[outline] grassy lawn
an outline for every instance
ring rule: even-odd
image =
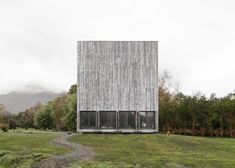
[[[170,137],[160,134],[140,134],[118,135],[89,134],[84,134],[82,135],[78,135],[71,137],[70,141],[93,147],[96,153],[92,161],[89,162],[75,163],[70,167],[74,168],[87,167],[95,168],[114,167],[112,168],[120,167],[150,167],[154,168],[156,167],[183,168],[187,167],[204,168],[235,168],[235,139],[223,138],[212,138],[198,137],[186,136],[170,135]]]
[[[16,131],[11,131],[7,133],[1,132],[0,133],[0,168],[13,168],[17,167],[22,168],[29,168],[36,161],[48,156],[52,154],[63,153],[67,152],[69,150],[68,149],[56,147],[48,142],[52,141],[51,140],[59,136],[60,135],[59,133],[42,131],[30,130],[14,130]]]

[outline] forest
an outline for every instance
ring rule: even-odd
[[[216,97],[215,93],[212,93],[208,99],[203,93],[197,92],[193,95],[186,95],[180,92],[179,85],[172,81],[172,77],[168,71],[164,71],[160,76],[159,81],[159,118],[160,124],[159,124],[161,132],[168,132],[176,134],[190,135],[209,136],[231,137],[235,137],[235,92],[227,94],[225,97]]]
[[[49,130],[50,129],[58,131],[76,131],[76,125],[77,93],[77,84],[71,86],[69,92],[53,100],[43,104],[39,103],[23,112],[16,114],[12,114],[6,111],[3,105],[0,106],[0,127],[3,131],[7,131],[9,129],[14,129],[18,127],[27,129],[29,128],[33,128],[45,130]]]
[[[223,97],[217,97],[213,92],[209,98],[208,98],[203,94],[199,92],[193,95],[186,95],[181,92],[177,83],[173,82],[171,75],[168,71],[163,71],[159,77],[159,124],[160,132],[164,133],[168,132],[174,134],[206,136],[227,137],[235,137],[235,93],[230,93]],[[58,131],[76,131],[76,125],[77,85],[72,85],[69,92],[45,104],[37,104],[23,112],[21,112],[15,115],[6,111],[3,105],[0,105],[0,129],[6,131],[9,129],[14,129],[18,127],[25,128],[33,128],[46,130],[51,129]]]

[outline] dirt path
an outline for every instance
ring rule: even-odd
[[[64,134],[58,138],[53,140],[52,143],[58,146],[62,146],[69,147],[73,149],[73,152],[69,153],[65,155],[59,156],[58,155],[54,156],[44,159],[32,166],[32,168],[66,168],[72,161],[79,160],[85,160],[87,159],[94,154],[93,150],[90,148],[79,144],[68,142],[68,138],[73,135],[72,134],[68,135],[69,134]]]

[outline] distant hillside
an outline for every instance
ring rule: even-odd
[[[0,104],[4,104],[7,110],[11,112],[12,113],[17,113],[23,111],[39,102],[46,102],[55,98],[63,94],[57,94],[50,92],[29,93],[27,92],[11,92],[11,93],[3,95],[0,95]]]

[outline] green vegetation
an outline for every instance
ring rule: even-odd
[[[49,105],[41,106],[43,107],[39,108],[35,115],[35,125],[37,128],[46,129],[44,130],[48,129],[52,129],[54,124],[53,119],[52,112],[52,108],[51,104],[47,104]]]
[[[235,143],[234,139],[226,138],[214,138],[173,135],[168,136],[161,134],[129,134],[125,135],[91,134],[80,135],[71,137],[70,141],[93,147],[96,153],[92,161],[88,162],[74,163],[70,168],[81,168],[85,167],[96,168],[108,168],[139,167],[154,168],[158,167],[181,168],[189,167],[202,168],[235,168]]]
[[[49,143],[51,140],[61,135],[60,134],[60,133],[41,131],[32,130],[23,130],[16,129],[18,130],[7,132],[1,132],[0,130],[0,168],[16,168],[14,167],[21,168],[19,167],[26,168],[30,168],[31,166],[34,162],[49,156],[49,155],[56,154],[62,154],[69,151],[67,150],[69,149],[65,148],[57,147]]]
[[[2,129],[7,130],[5,126],[7,125],[10,129],[16,129],[17,127],[26,128],[36,128],[45,130],[47,129],[51,129],[59,131],[76,131],[76,125],[77,103],[77,85],[72,85],[68,93],[60,96],[55,99],[44,104],[37,104],[23,112],[21,112],[15,115],[8,112],[4,106],[4,105],[0,104],[0,124],[2,124],[0,129]]]
[[[171,133],[189,135],[213,136],[230,137],[235,137],[235,93],[231,93],[224,97],[218,98],[213,94],[211,94],[210,98],[206,98],[201,92],[191,96],[185,95],[178,90],[177,86],[175,90],[173,86],[171,81],[171,77],[168,72],[164,72],[161,76],[159,80],[159,104],[160,106],[159,111],[160,131],[165,132],[171,131]]]
[[[9,125],[5,123],[0,123],[0,129],[4,132],[8,132],[9,128]]]

